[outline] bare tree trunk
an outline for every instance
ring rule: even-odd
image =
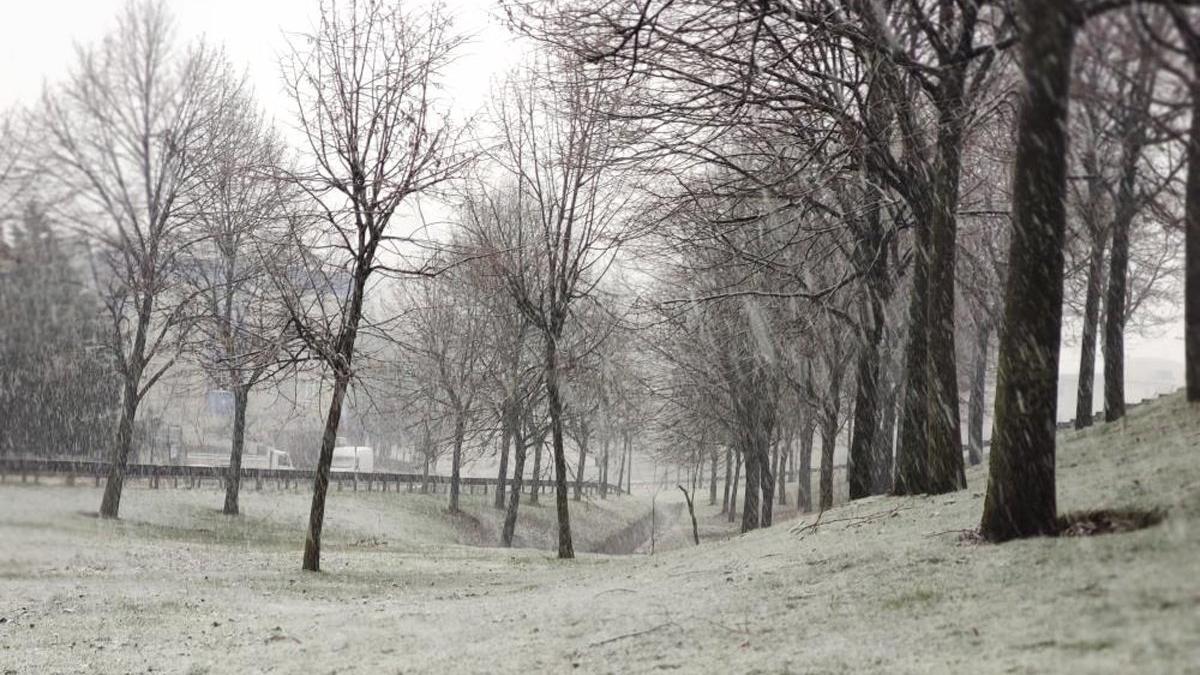
[[[582,487],[586,464],[587,449],[589,440],[587,432],[584,432],[579,440],[579,457],[574,485],[574,501],[580,501],[582,496]]]
[[[452,456],[452,464],[451,479],[449,489],[449,505],[448,509],[450,513],[458,513],[460,509],[461,474],[462,452],[465,434],[465,412],[460,409],[455,412],[454,441]]]
[[[872,494],[879,495],[886,494],[892,489],[894,465],[893,456],[895,445],[897,414],[897,392],[898,388],[893,380],[889,376],[882,400],[882,421],[880,425],[880,437],[876,439],[875,448],[878,454],[875,463],[875,473],[872,478]]]
[[[776,491],[778,495],[778,505],[787,505],[786,491],[787,465],[787,461],[791,453],[791,449],[792,440],[789,433],[789,437],[783,445],[783,449],[779,453],[779,458],[776,469],[776,478],[777,482]]]
[[[565,456],[563,421],[563,410],[558,381],[557,357],[558,359],[556,340],[554,336],[547,336],[546,342],[545,383],[551,426],[555,475],[557,520],[558,524],[558,558],[563,559],[570,559],[574,557],[568,502],[567,471]]]
[[[872,493],[871,486],[877,455],[874,446],[879,435],[880,357],[880,342],[882,335],[882,308],[872,312],[871,325],[859,349],[856,376],[856,387],[853,430],[848,458],[849,499],[853,500],[868,496]]]
[[[1129,253],[1129,234],[1132,218],[1132,213],[1128,218],[1119,216],[1113,220],[1112,235],[1113,239],[1107,287],[1103,352],[1104,366],[1105,422],[1117,421],[1125,415],[1124,361],[1124,341],[1125,307]]]
[[[118,518],[127,461],[132,449],[134,428],[137,411],[141,400],[139,389],[145,366],[146,339],[154,298],[153,294],[146,292],[139,307],[138,322],[133,345],[127,360],[127,366],[123,371],[124,387],[122,401],[122,414],[118,426],[116,443],[112,450],[109,469],[99,514],[100,518],[113,519]]]
[[[112,450],[106,483],[99,515],[103,518],[118,518],[126,464],[132,447],[134,422],[139,402],[136,391],[136,385],[131,385],[127,380],[123,396],[122,414],[119,422],[116,443]]]
[[[772,470],[771,443],[765,436],[764,432],[760,430],[755,433],[758,443],[759,468],[760,474],[759,485],[761,492],[760,506],[761,512],[759,523],[759,527],[770,527],[773,523],[773,516],[775,481]]]
[[[239,507],[240,475],[242,464],[249,388],[244,385],[234,386],[234,416],[232,432],[230,461],[226,484],[226,491],[223,510],[224,515],[239,515]]]
[[[1200,401],[1200,34],[1190,32],[1190,41],[1193,64],[1193,76],[1191,90],[1191,121],[1187,145],[1188,169],[1186,180],[1185,213],[1185,366],[1187,397],[1189,401]]]
[[[1097,336],[1100,312],[1100,302],[1103,289],[1103,267],[1106,238],[1095,234],[1089,257],[1088,280],[1082,329],[1081,350],[1075,419],[1075,429],[1082,429],[1092,425],[1094,414],[1094,390]]]
[[[725,468],[725,478],[721,513],[723,514],[728,512],[730,508],[731,487],[733,479],[733,466],[734,462],[732,448],[729,446],[726,447]]]
[[[626,494],[632,494],[632,467],[633,463],[632,450],[632,434],[627,432],[624,436],[624,440],[626,449],[625,451],[628,457],[626,478],[627,482]]]
[[[906,348],[905,377],[899,440],[896,455],[896,472],[892,494],[899,495],[919,494],[926,491],[928,470],[926,433],[928,413],[927,375],[926,306],[929,234],[927,225],[917,223],[914,227],[916,231],[916,246],[912,262],[913,276],[909,312],[909,334]]]
[[[816,427],[808,420],[803,420],[801,424],[800,453],[798,465],[798,478],[797,509],[801,512],[812,512],[812,467],[813,439]]]
[[[432,449],[427,443],[424,452],[423,470],[421,492],[423,494],[428,494],[430,485],[430,468]]]
[[[982,463],[983,451],[983,434],[986,388],[986,376],[991,327],[988,321],[980,321],[976,327],[974,358],[972,367],[968,408],[968,454],[970,464],[974,466]]]
[[[626,454],[624,446],[622,446],[620,454],[619,464],[618,479],[616,486],[620,490],[624,490],[625,480],[624,482],[626,459]]]
[[[533,471],[531,475],[534,482],[529,501],[530,504],[538,504],[541,487],[539,482],[542,478],[542,474],[541,461],[544,450],[544,433],[540,433],[535,445],[534,462]]]
[[[728,522],[732,523],[736,521],[737,511],[736,507],[739,485],[741,478],[742,456],[742,452],[736,452],[736,465],[734,471],[731,495],[729,503],[728,518]]]
[[[928,465],[925,490],[931,493],[945,493],[965,487],[954,325],[957,214],[961,168],[961,152],[967,113],[964,95],[966,63],[959,63],[943,69],[936,101],[938,110],[937,158],[933,179],[933,218],[930,237],[930,263],[928,269],[927,329],[928,333],[926,365],[929,369],[927,399],[927,429]]]
[[[741,532],[745,533],[759,527],[761,488],[760,490],[761,465],[759,453],[752,443],[746,443],[742,451],[745,468],[745,480]]]
[[[1144,51],[1126,100],[1120,104],[1129,108],[1123,112],[1118,126],[1121,134],[1121,173],[1114,205],[1114,217],[1112,223],[1112,247],[1105,307],[1104,357],[1105,365],[1105,418],[1108,423],[1122,418],[1126,412],[1124,369],[1124,330],[1128,319],[1126,301],[1130,247],[1130,233],[1133,221],[1139,208],[1137,186],[1139,163],[1145,147],[1145,135],[1152,104],[1153,72],[1152,60],[1156,57]]]
[[[820,511],[828,510],[833,504],[833,485],[834,453],[836,445],[837,423],[837,409],[825,410],[823,417],[821,433],[822,433],[820,476]]]
[[[512,547],[517,520],[523,480],[524,465],[526,460],[526,440],[521,428],[520,419],[507,421],[511,430],[511,439],[514,443],[515,450],[512,483],[502,532],[501,547]],[[536,452],[541,453],[541,441],[539,440],[536,446]]]
[[[323,523],[325,502],[329,481],[330,470],[343,401],[349,382],[349,371],[335,372],[335,380],[317,464],[315,471],[313,497],[303,559],[303,569],[309,571],[320,571],[320,540]]]
[[[608,434],[606,432],[602,446],[600,480],[600,484],[599,491],[601,499],[606,499],[608,488],[609,449],[610,441]]]
[[[498,509],[505,508],[506,483],[507,479],[509,453],[514,431],[511,424],[511,416],[509,412],[510,404],[506,400],[501,417],[502,436],[498,482],[494,499],[494,507]]]
[[[1012,225],[1004,327],[1000,338],[995,423],[987,489],[980,534],[993,541],[1056,533],[1055,430],[1063,287],[1067,130],[1075,8],[1073,0],[1021,0],[1017,7],[1025,89],[1017,120],[1018,137],[1013,175]]]
[[[710,453],[710,460],[709,503],[710,507],[716,505],[717,487],[717,477],[719,458],[718,450],[714,447]]]

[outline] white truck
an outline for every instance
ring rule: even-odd
[[[294,468],[289,454],[285,451],[267,447],[261,452],[243,454],[241,467],[245,469],[290,469]],[[229,452],[214,453],[204,452],[193,452],[188,454],[178,463],[189,466],[202,466],[229,467]]]
[[[331,472],[360,473],[370,473],[374,471],[374,453],[372,448],[367,446],[342,446],[334,448],[331,468]]]

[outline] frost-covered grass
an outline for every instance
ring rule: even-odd
[[[408,495],[335,493],[331,499],[322,574],[303,574],[297,568],[307,495],[249,495],[241,523],[218,518],[216,491],[131,490],[120,523],[101,522],[76,512],[95,509],[95,489],[0,486],[0,642],[0,672],[180,671],[185,672],[451,672],[584,671],[781,672],[1199,672],[1200,663],[1200,415],[1177,395],[1134,410],[1126,422],[1059,437],[1060,511],[1133,507],[1167,509],[1167,521],[1148,530],[1101,537],[1028,540],[1000,546],[960,542],[959,531],[976,527],[982,504],[984,469],[969,470],[969,490],[938,497],[872,498],[830,510],[815,529],[812,517],[780,513],[775,528],[735,537],[700,496],[704,544],[691,547],[687,515],[662,525],[660,553],[653,556],[586,556],[560,563],[544,550],[466,547],[479,524],[447,527],[443,495],[428,498],[429,510],[394,504]],[[593,508],[626,509],[605,522],[632,519],[646,504],[625,498]],[[548,502],[535,516],[550,534],[554,515]],[[588,516],[578,507],[572,513],[581,528]]]

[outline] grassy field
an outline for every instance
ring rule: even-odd
[[[657,555],[588,555],[563,563],[542,549],[494,549],[495,517],[482,496],[469,497],[468,517],[446,516],[443,497],[344,492],[331,495],[322,574],[300,573],[300,549],[308,496],[294,493],[246,492],[244,517],[232,520],[219,516],[220,494],[213,490],[130,490],[120,523],[88,517],[100,498],[95,488],[1,485],[0,503],[0,672],[561,672],[576,668],[589,672],[1027,672],[1200,673],[1200,413],[1177,395],[1133,410],[1128,421],[1059,437],[1060,511],[1122,506],[1166,509],[1166,522],[1139,532],[1091,538],[1038,539],[994,546],[961,537],[979,521],[985,476],[981,467],[968,471],[969,489],[940,497],[872,498],[828,511],[819,525],[784,509],[775,528],[737,537],[703,495],[698,510],[705,542],[690,546],[690,523],[671,515],[678,490],[662,492]],[[572,508],[581,539],[597,543],[647,512],[647,499],[626,498]],[[554,511],[543,504],[522,525],[525,545],[550,545]]]

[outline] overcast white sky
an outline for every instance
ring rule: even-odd
[[[0,22],[0,105],[34,102],[46,80],[53,80],[66,71],[74,57],[73,45],[99,39],[113,24],[113,17],[127,0],[2,0],[4,21]],[[244,67],[266,109],[282,123],[286,122],[290,113],[286,99],[282,97],[278,66],[279,56],[287,51],[287,35],[308,31],[315,19],[318,0],[167,0],[177,19],[182,39],[204,36],[212,43],[224,46],[233,64]],[[464,110],[474,110],[482,102],[493,77],[502,73],[518,57],[518,50],[504,28],[491,18],[497,4],[491,0],[446,0],[462,31],[475,37],[462,54],[453,71],[452,92]]]
[[[0,0],[4,7],[4,21],[0,22],[0,106],[35,102],[44,81],[61,77],[73,59],[73,44],[98,39],[112,24],[114,15],[126,0]],[[286,34],[306,31],[313,23],[317,0],[168,0],[177,17],[182,37],[206,36],[211,42],[224,45],[232,62],[243,65],[265,108],[283,125],[287,125],[291,113],[281,92],[278,67],[279,55],[286,51]],[[451,0],[447,3],[458,18],[460,27],[475,37],[454,67],[450,91],[461,110],[472,113],[483,103],[493,78],[502,74],[519,56],[519,50],[505,30],[489,18],[496,6],[494,0]],[[1181,374],[1183,361],[1182,316],[1154,338],[1127,337],[1127,357],[1132,361],[1172,363]],[[1061,361],[1063,373],[1078,371],[1078,350],[1065,343]],[[1127,377],[1132,386],[1140,377],[1133,364]]]

